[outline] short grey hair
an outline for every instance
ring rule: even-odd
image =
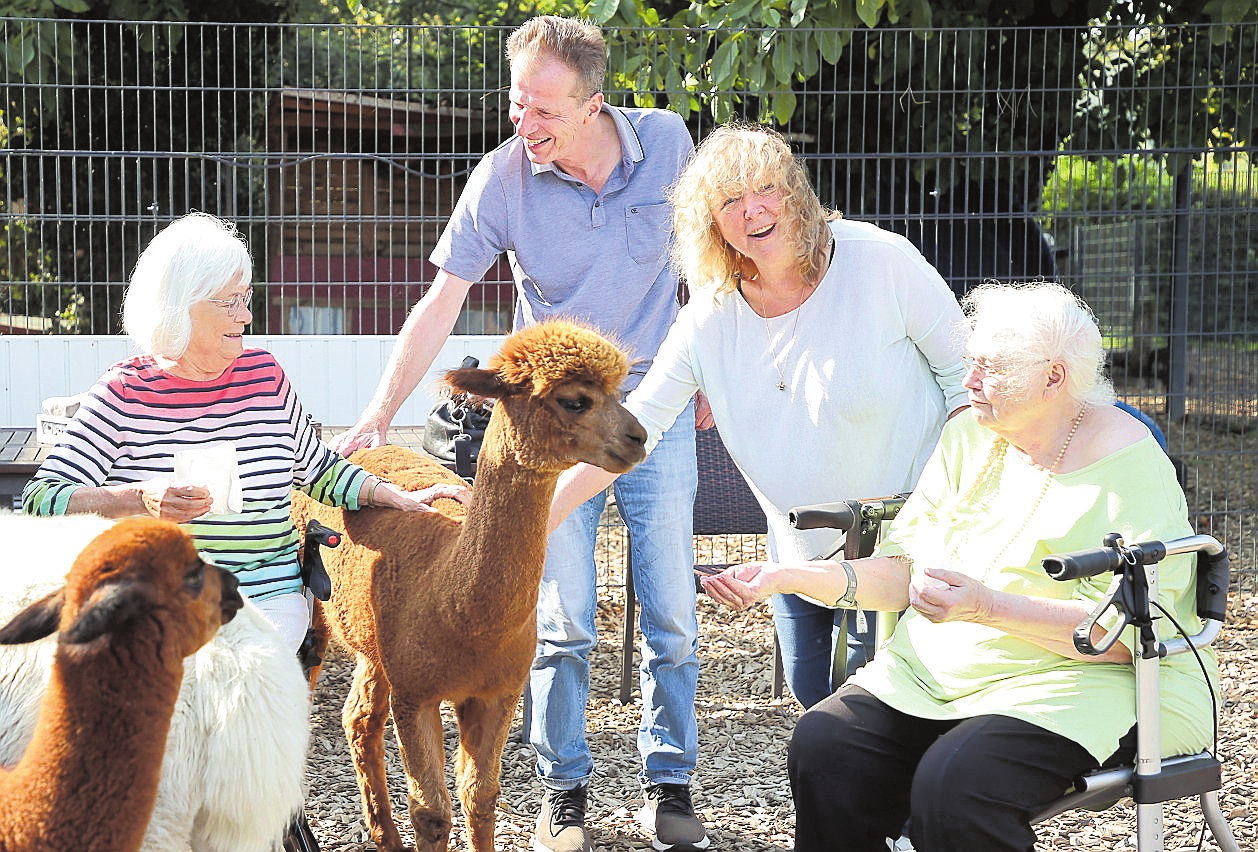
[[[1047,361],[1062,360],[1067,366],[1066,393],[1078,402],[1093,405],[1111,405],[1115,398],[1113,386],[1105,375],[1104,350],[1101,334],[1094,313],[1084,301],[1060,284],[1042,281],[1019,283],[992,281],[983,284],[968,293],[961,302],[966,315],[963,328],[972,354],[975,348],[992,361],[1004,378],[1002,390],[1009,393],[1025,393],[1033,376]]]
[[[142,252],[135,266],[123,304],[123,328],[142,352],[173,359],[181,357],[187,349],[191,334],[190,308],[240,277],[247,286],[252,282],[253,268],[247,245],[234,224],[205,213],[193,212],[176,220],[159,232]]]
[[[547,15],[532,18],[511,33],[506,43],[506,56],[514,71],[517,62],[530,62],[542,57],[557,60],[576,74],[584,91],[576,96],[584,100],[603,90],[607,68],[607,49],[600,27],[586,20]]]

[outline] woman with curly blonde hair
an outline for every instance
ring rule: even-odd
[[[786,512],[795,505],[839,499],[879,496],[912,488],[949,414],[965,405],[959,343],[953,332],[963,318],[949,287],[907,240],[871,225],[849,221],[822,206],[804,169],[781,134],[760,126],[736,124],[717,128],[700,145],[670,194],[674,207],[674,260],[692,292],[644,380],[626,402],[654,440],[700,390],[711,410],[699,423],[718,426],[724,443],[768,517],[770,559],[812,559],[836,548],[835,531],[798,531],[790,526]],[[834,640],[845,622],[844,612],[792,595],[775,597],[774,612],[789,686],[806,708],[830,695]],[[580,466],[564,474],[552,508],[552,524],[614,477],[600,470]],[[850,642],[849,668],[873,649]]]

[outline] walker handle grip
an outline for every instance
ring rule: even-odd
[[[1072,580],[1095,576],[1110,571],[1119,572],[1124,564],[1137,565],[1150,565],[1162,561],[1167,555],[1167,545],[1160,541],[1149,541],[1126,547],[1121,546],[1121,538],[1114,534],[1106,536],[1107,546],[1064,554],[1055,554],[1042,558],[1043,569],[1050,578],[1060,581]]]
[[[788,520],[792,527],[802,530],[828,528],[843,530],[851,530],[857,523],[858,519],[850,504],[842,502],[836,502],[793,507],[788,513]]]
[[[1123,565],[1123,557],[1115,548],[1095,548],[1071,553],[1049,555],[1043,558],[1042,565],[1045,572],[1050,578],[1060,581],[1075,580],[1113,571]]]

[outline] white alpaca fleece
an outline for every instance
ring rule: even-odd
[[[303,803],[304,762],[309,734],[308,690],[300,667],[273,626],[252,603],[247,604],[207,645],[185,662],[185,673],[167,741],[155,811],[141,848],[146,852],[270,852],[280,848],[286,828]],[[0,572],[0,625],[24,607],[61,584],[71,563],[87,542],[114,521],[91,516],[40,518],[0,514],[0,531],[11,567]],[[0,646],[0,765],[16,765],[32,735],[51,669],[55,636],[26,646]]]

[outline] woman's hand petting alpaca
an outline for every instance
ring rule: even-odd
[[[735,610],[743,610],[775,593],[776,589],[773,582],[776,569],[780,567],[772,563],[752,562],[730,567],[718,574],[701,576],[700,580],[705,592],[717,602]]]
[[[915,574],[909,585],[909,604],[929,620],[936,623],[956,621],[982,622],[991,611],[993,591],[978,580],[958,572],[941,568],[926,568],[924,574]]]
[[[392,484],[381,481],[374,494],[374,505],[408,511],[432,512],[436,511],[430,504],[438,499],[449,498],[466,505],[470,502],[471,491],[465,486],[442,483],[414,491],[406,491]]]

